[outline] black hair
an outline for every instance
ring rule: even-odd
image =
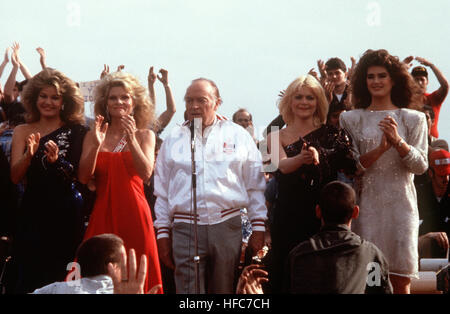
[[[319,206],[321,210],[322,216],[325,223],[346,224],[350,221],[353,214],[356,200],[355,193],[352,187],[340,181],[333,181],[329,183],[322,189],[319,201]]]
[[[345,63],[339,58],[335,57],[336,58],[331,58],[325,63],[326,71],[331,70],[340,69],[345,73],[347,70]]]

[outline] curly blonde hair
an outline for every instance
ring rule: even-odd
[[[300,88],[305,86],[310,88],[315,96],[317,100],[317,108],[314,114],[314,125],[319,126],[325,123],[326,121],[328,110],[328,102],[324,90],[322,86],[318,80],[309,74],[307,75],[299,77],[292,82],[290,84],[286,90],[285,94],[281,100],[278,104],[281,116],[286,123],[288,125],[294,121],[294,115],[291,106],[293,98]]]
[[[40,113],[37,107],[37,101],[39,94],[43,88],[50,87],[55,87],[58,95],[62,96],[64,109],[60,113],[61,120],[66,124],[84,124],[85,120],[84,111],[84,100],[76,83],[59,71],[51,68],[46,68],[30,79],[25,86],[22,94],[22,98],[26,111],[25,119],[27,123],[35,122],[40,120]]]
[[[145,87],[141,85],[138,79],[129,73],[121,72],[115,72],[106,76],[101,80],[100,84],[96,86],[94,94],[95,103],[94,108],[95,115],[101,115],[107,119],[107,101],[111,88],[116,87],[123,87],[131,96],[133,100],[134,110],[134,120],[135,118],[137,128],[141,129],[145,128],[154,127],[155,123],[155,106],[151,101]]]

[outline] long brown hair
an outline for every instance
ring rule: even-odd
[[[391,92],[391,98],[392,102],[396,107],[401,108],[410,107],[416,94],[417,86],[413,78],[408,71],[408,68],[406,64],[400,61],[398,57],[390,55],[388,51],[383,49],[377,50],[368,49],[360,59],[355,68],[351,79],[353,98],[355,108],[367,108],[371,102],[371,95],[367,86],[367,72],[369,67],[374,66],[380,66],[385,67],[394,83]]]
[[[51,68],[47,68],[37,74],[28,81],[24,88],[22,99],[26,110],[26,114],[25,118],[27,123],[35,122],[40,120],[40,113],[37,107],[37,101],[39,94],[44,87],[55,87],[58,95],[62,96],[64,109],[60,113],[60,117],[64,124],[84,124],[85,119],[84,112],[84,100],[75,82],[59,71]]]

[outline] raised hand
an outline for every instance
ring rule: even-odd
[[[160,75],[157,76],[158,80],[165,86],[169,85],[168,84],[168,71],[164,69],[160,69],[159,72]]]
[[[433,64],[424,58],[420,57],[415,57],[415,61],[416,60],[420,63],[425,66],[430,66]]]
[[[104,118],[103,116],[99,115],[97,115],[94,124],[95,126],[93,134],[93,139],[95,144],[99,146],[101,146],[104,141],[106,136],[106,132],[108,128],[108,124],[107,122],[103,124]]]
[[[16,64],[20,64],[20,60],[19,55],[20,46],[19,43],[15,42],[14,43],[12,47],[13,52],[12,55],[12,59],[16,58],[15,59],[15,61],[18,63]],[[13,62],[14,64],[14,61]]]
[[[148,78],[148,82],[153,85],[156,80],[157,76],[154,72],[154,68],[152,65],[149,70]]]
[[[327,80],[326,82],[325,80],[324,87],[323,85],[325,92],[326,96],[329,103],[331,103],[331,102],[333,98],[333,94],[335,87],[335,83],[331,81]]]
[[[121,72],[124,68],[126,66],[122,65],[119,65],[117,68],[117,72]]]
[[[414,60],[414,56],[410,56],[406,57],[403,61],[408,68],[409,69],[412,65],[412,63],[410,63]]]
[[[122,262],[120,266],[120,271],[117,270],[112,263],[108,263],[108,275],[112,278],[114,286],[114,294],[144,294],[144,289],[145,281],[147,274],[147,257],[143,254],[140,259],[139,269],[137,272],[137,266],[135,250],[130,248],[128,256],[128,261],[123,251]]]
[[[314,77],[320,82],[320,79],[317,72],[316,72],[314,68],[313,68],[309,70],[308,74]]]
[[[100,79],[102,79],[107,75],[108,75],[110,70],[109,69],[109,65],[104,64],[104,68],[102,72],[101,71]]]
[[[317,62],[318,67],[320,75],[321,75],[321,79],[326,80],[328,77],[326,71],[326,67],[324,61],[319,59]]]
[[[354,71],[354,69],[356,65],[356,59],[354,57],[350,57],[351,61],[351,66],[349,70],[347,72],[347,80],[350,81],[351,81],[352,76]]]
[[[30,157],[33,157],[37,150],[39,145],[40,137],[40,133],[38,132],[36,133],[31,133],[26,139],[26,150],[25,154]]]
[[[51,140],[50,140],[44,144],[46,149],[45,154],[47,157],[47,161],[50,163],[55,163],[58,158],[59,148],[55,142]]]
[[[43,48],[40,47],[36,48],[36,50],[39,54],[40,56],[40,63],[43,69],[45,69],[46,65],[46,57],[45,50]]]
[[[278,97],[283,98],[285,95],[286,90],[283,90],[279,92]]]
[[[45,59],[46,56],[45,51],[43,48],[39,47],[35,49],[37,50],[36,51],[39,53],[40,57]]]
[[[3,61],[5,64],[9,62],[10,61],[9,58],[9,53],[10,47],[7,47],[4,55],[4,61]]]
[[[135,121],[132,115],[125,115],[121,117],[121,123],[125,130],[125,134],[127,135],[127,142],[133,142],[136,138],[135,139],[135,134],[137,130]]]

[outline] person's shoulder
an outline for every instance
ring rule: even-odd
[[[310,238],[301,242],[296,246],[289,252],[289,260],[308,254],[314,251],[314,247],[313,243],[315,242],[314,237],[314,236]]]
[[[69,128],[74,132],[78,134],[84,134],[88,132],[89,131],[89,127],[88,126],[84,124],[77,123],[75,124],[71,124],[66,126]]]
[[[59,289],[58,289],[61,285],[63,283],[59,282],[54,282],[43,287],[36,289],[31,293],[34,294],[56,294]]]
[[[24,136],[28,135],[28,134],[33,132],[34,128],[33,124],[20,124],[14,128],[14,134],[17,136]]]
[[[426,117],[425,113],[422,112],[415,109],[406,108],[402,108],[400,109],[401,113],[405,119],[410,120],[417,121],[417,123],[421,120],[426,121]]]
[[[154,131],[153,131],[149,129],[144,128],[142,129],[137,129],[136,131],[136,135],[142,137],[150,137],[155,136],[155,135]]]
[[[365,239],[361,238],[361,247],[365,249],[368,253],[369,251],[373,257],[378,260],[384,263],[387,263],[387,261],[382,251],[373,243]]]
[[[360,108],[358,109],[354,109],[346,111],[341,113],[340,117],[344,118],[342,119],[346,119],[350,120],[353,119],[358,118],[364,114],[365,110]]]

